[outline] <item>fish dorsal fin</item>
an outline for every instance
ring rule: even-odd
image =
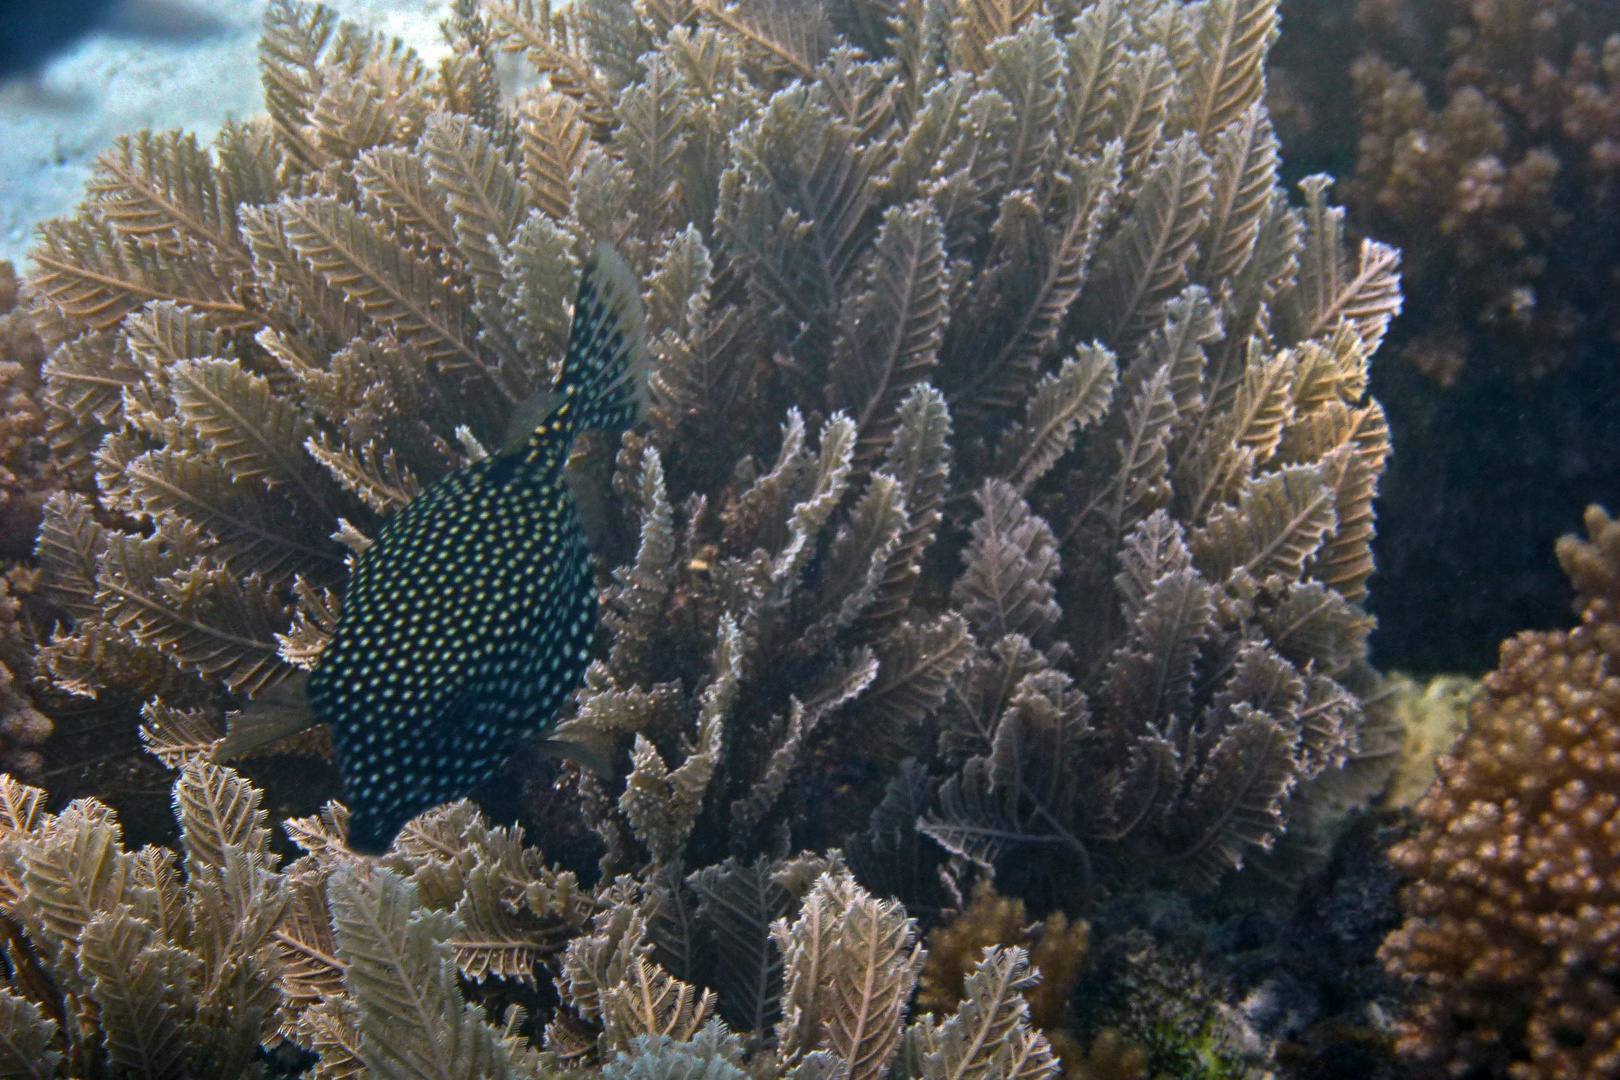
[[[555,412],[566,399],[564,395],[549,390],[535,394],[518,405],[509,419],[507,430],[496,457],[509,457],[520,453],[534,434]]]

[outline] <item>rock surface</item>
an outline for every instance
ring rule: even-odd
[[[47,63],[36,77],[0,82],[0,260],[24,261],[37,222],[69,211],[79,200],[95,158],[120,134],[145,128],[189,130],[206,142],[227,117],[246,117],[263,109],[255,51],[266,0],[171,0],[161,5],[173,25],[167,32],[136,35],[110,30],[93,32]],[[447,51],[439,28],[450,7],[448,0],[324,0],[342,16],[400,37],[431,61]]]

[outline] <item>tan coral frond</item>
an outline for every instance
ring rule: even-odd
[[[280,496],[238,481],[213,459],[167,449],[147,452],[124,466],[131,494],[141,514],[154,518],[167,513],[180,514],[204,528],[219,542],[218,557],[227,568],[243,576],[255,573],[271,584],[280,585],[300,570],[315,572],[324,562],[330,572],[342,565],[336,552],[312,541],[310,536],[300,536],[288,503]]]
[[[296,600],[293,615],[293,621],[286,633],[276,633],[279,655],[284,661],[306,670],[312,670],[335,630],[340,613],[340,596],[330,588],[323,586],[317,588],[299,574],[292,583]]]
[[[354,176],[366,207],[380,218],[419,235],[441,251],[457,251],[457,239],[452,212],[432,183],[425,154],[386,145],[360,153],[355,163]]]
[[[1018,947],[1005,948],[991,947],[965,982],[965,998],[954,1015],[932,1032],[922,1071],[923,1080],[987,1080],[990,1076],[1007,1080],[1050,1080],[1060,1069],[1056,1058],[1044,1036],[1029,1027],[1028,1006],[1021,992],[1034,984],[1025,950]]]
[[[753,278],[751,284],[795,316],[824,328],[835,318],[837,298],[870,228],[871,193],[866,182],[875,163],[869,151],[859,145],[851,125],[837,117],[800,83],[774,94],[758,118],[743,125],[734,136],[734,164],[722,182],[715,227]]]
[[[1278,21],[1277,0],[1212,0],[1203,6],[1179,105],[1183,127],[1197,134],[1208,148],[1216,136],[1252,106],[1260,102],[1265,86],[1265,56],[1276,38]]]
[[[1148,169],[1129,222],[1100,255],[1096,280],[1087,295],[1097,298],[1087,309],[1087,323],[1102,327],[1108,342],[1131,341],[1162,319],[1162,304],[1184,284],[1200,230],[1207,219],[1210,190],[1210,165],[1194,137],[1186,134],[1162,146]]]
[[[480,1011],[466,1002],[457,984],[453,953],[446,942],[458,923],[449,913],[425,911],[416,905],[415,889],[391,870],[351,863],[335,868],[328,886],[337,955],[346,965],[344,981],[358,1007],[361,1038],[358,1056],[378,1080],[406,1080],[410,1078],[501,1078],[507,1075],[508,1059],[497,1030],[482,1020]]]
[[[257,865],[266,866],[270,860],[268,848],[269,832],[264,823],[268,813],[261,807],[262,792],[232,768],[194,760],[183,767],[173,789],[173,806],[189,860],[222,869],[227,863],[226,848],[234,848],[248,855]]]
[[[1048,227],[1034,198],[1027,192],[1014,192],[1003,201],[991,234],[997,246],[990,265],[976,289],[975,304],[955,325],[968,327],[968,333],[952,333],[948,356],[959,364],[965,359],[978,369],[952,395],[971,411],[1020,404],[1033,385],[1034,375],[1056,341],[1085,282],[1101,228],[1120,192],[1119,154],[1112,144],[1095,158],[1083,163],[1067,162],[1057,173],[1052,185],[1067,208],[1057,228]]]
[[[335,480],[377,513],[386,514],[406,505],[420,493],[421,483],[409,469],[398,461],[392,448],[384,451],[376,440],[369,440],[356,452],[336,442],[323,431],[305,439],[304,447],[315,461],[325,467]]]
[[[669,225],[678,223],[675,212],[683,197],[679,181],[680,167],[689,135],[683,122],[681,85],[676,67],[665,55],[653,56],[644,75],[622,93],[615,111],[617,125],[612,141],[629,170],[632,186],[632,210],[637,216],[637,227],[644,236],[656,236]]]
[[[9,988],[0,987],[0,1037],[0,1075],[9,1080],[53,1080],[62,1055],[54,1046],[58,1025],[33,1002],[12,992]]]
[[[238,482],[259,481],[272,488],[283,484],[322,509],[328,505],[332,494],[302,446],[312,428],[309,418],[288,399],[275,393],[268,380],[248,371],[236,360],[201,359],[179,361],[166,369],[178,413],[196,432],[205,447]]]
[[[307,1010],[323,1001],[341,1000],[344,995],[342,976],[346,965],[337,956],[331,917],[324,890],[324,876],[319,870],[307,869],[288,873],[288,906],[273,934],[273,950],[279,969],[279,985],[284,998],[284,1012],[280,1030],[291,1037],[294,1027],[306,1025]]]
[[[1001,39],[990,39],[983,49],[988,62],[985,81],[1006,99],[1012,110],[1012,122],[1002,136],[1007,159],[1003,183],[1008,191],[1031,186],[1055,160],[1059,119],[1064,103],[1064,53],[1049,18],[1030,18]]]
[[[1231,121],[1213,140],[1211,206],[1204,232],[1199,241],[1199,261],[1192,278],[1218,290],[1244,268],[1252,253],[1275,186],[1281,150],[1265,108],[1257,103]]]
[[[1140,182],[1149,166],[1156,148],[1163,145],[1162,135],[1176,83],[1176,66],[1161,45],[1151,44],[1144,48],[1127,52],[1119,66],[1107,120],[1101,130],[1103,138],[1119,140],[1125,175],[1133,185]]]
[[[194,135],[175,131],[155,134],[146,130],[120,138],[96,160],[96,174],[86,186],[97,214],[113,229],[143,245],[158,246],[174,256],[188,256],[186,241],[203,244],[220,261],[220,270],[247,266],[248,254],[236,231],[235,204],[222,188],[207,151],[198,146]]]
[[[110,621],[142,643],[158,647],[182,666],[220,680],[232,689],[251,694],[289,675],[293,669],[278,658],[274,633],[285,626],[289,616],[279,599],[255,577],[241,578],[206,560],[178,567],[168,560],[165,547],[174,542],[197,543],[176,526],[160,524],[154,539],[112,534],[98,577],[98,600]]]
[[[1066,358],[1057,371],[1044,377],[1031,395],[1025,420],[1010,427],[1002,438],[991,471],[1007,480],[1022,497],[1074,444],[1077,434],[1102,415],[1111,403],[1118,373],[1113,354],[1099,345],[1081,346],[1074,357]]]
[[[307,139],[306,127],[322,82],[319,70],[337,26],[336,13],[324,6],[299,4],[286,0],[273,0],[264,15],[264,31],[259,43],[259,62],[266,103],[273,128],[286,149],[308,167],[318,166],[322,157]]]
[[[7,773],[0,775],[0,837],[29,833],[41,822],[46,793],[43,789],[26,784]]]
[[[1075,154],[1088,154],[1097,148],[1116,91],[1115,87],[1131,30],[1129,7],[1125,0],[1102,0],[1088,6],[1075,18],[1073,29],[1066,39],[1065,92],[1061,148]]]
[[[95,603],[97,566],[107,546],[107,530],[95,520],[93,506],[82,494],[59,492],[46,501],[36,549],[37,556],[46,572],[46,589],[67,611],[80,616],[98,616],[101,608]]]
[[[1260,580],[1277,573],[1285,580],[1298,580],[1306,563],[1336,526],[1335,493],[1324,484],[1321,470],[1313,466],[1291,466],[1247,480],[1240,493],[1238,505],[1217,507],[1204,527],[1189,538],[1196,565],[1213,580],[1221,581],[1239,567]]]
[[[915,926],[895,900],[880,900],[859,892],[839,921],[838,943],[823,993],[825,1000],[820,1010],[824,1044],[837,1057],[850,1080],[876,1080],[883,1075],[898,1045],[903,1017],[925,954],[916,944]]]
[[[70,318],[97,330],[111,327],[129,312],[152,300],[169,300],[195,309],[223,329],[254,325],[255,315],[236,297],[231,279],[198,262],[154,248],[141,246],[121,236],[100,219],[83,215],[69,219],[57,219],[40,226],[40,244],[30,254],[38,270],[33,280],[41,295],[61,308]]]
[[[167,768],[180,768],[195,761],[209,759],[224,736],[217,723],[206,711],[199,709],[181,709],[168,705],[158,696],[141,705],[142,723],[140,733],[147,750],[159,759]]]
[[[32,939],[60,957],[68,957],[86,926],[97,913],[113,911],[126,900],[129,884],[129,860],[122,850],[120,830],[106,807],[92,800],[72,804],[20,845],[23,893],[19,911]]]
[[[196,1051],[186,1023],[195,1015],[201,962],[195,954],[156,938],[153,927],[122,908],[96,914],[85,926],[78,943],[78,965],[95,1003],[106,1062],[114,1072],[157,1077],[181,1075]]]
[[[609,122],[614,96],[562,11],[553,11],[550,0],[487,0],[482,9],[496,38],[506,50],[523,53],[537,71],[547,77],[552,87],[579,101],[591,123],[604,126]]]
[[[1380,476],[1391,449],[1390,433],[1382,408],[1375,402],[1356,409],[1334,401],[1298,421],[1299,432],[1285,434],[1285,446],[1293,451],[1295,461],[1321,460],[1324,482],[1335,495],[1336,526],[1307,567],[1308,576],[1335,589],[1349,601],[1362,601],[1367,593],[1366,583],[1374,569],[1371,544],[1374,534],[1374,501]]]
[[[899,406],[934,366],[948,315],[942,228],[928,204],[918,201],[887,210],[859,291],[845,305],[831,365],[832,401],[855,419],[860,434],[856,454],[856,469],[866,471],[887,447],[899,418]]]
[[[1390,322],[1401,309],[1399,264],[1401,255],[1395,248],[1364,237],[1354,262],[1344,252],[1344,209],[1330,206],[1326,200],[1331,178],[1318,174],[1300,182],[1306,197],[1304,247],[1300,256],[1299,280],[1284,309],[1291,316],[1293,333],[1297,339],[1313,338],[1332,331],[1342,319],[1352,324],[1369,354],[1377,349]]]
[[[494,373],[474,342],[470,315],[465,302],[456,296],[427,263],[397,246],[379,226],[345,204],[321,196],[278,203],[277,214],[290,244],[304,261],[333,286],[342,290],[350,305],[390,331],[403,343],[414,345],[446,372],[471,371],[495,380]]]
[[[719,0],[698,0],[697,9],[736,38],[745,51],[768,71],[807,80],[815,77],[817,67],[830,43],[830,31],[824,10],[819,3],[796,5],[777,0],[748,0],[727,4]]]
[[[448,940],[462,975],[475,982],[498,978],[535,985],[535,968],[537,963],[556,950],[549,928],[541,925],[506,895],[508,882],[503,878],[507,868],[481,860],[466,876],[463,893],[454,910],[462,926]]]
[[[1281,803],[1296,781],[1296,764],[1291,756],[1292,735],[1270,716],[1243,703],[1234,708],[1234,720],[1215,743],[1177,818],[1176,826],[1187,838],[1174,858],[1195,887],[1207,888],[1227,870],[1240,866],[1249,848],[1267,849],[1282,827]]]
[[[488,133],[466,117],[437,113],[430,116],[417,152],[425,154],[432,187],[452,215],[457,248],[479,289],[497,293],[502,279],[502,253],[512,240],[528,208],[516,174]]]
[[[951,464],[950,445],[951,417],[943,394],[925,382],[914,387],[897,410],[896,429],[885,458],[882,471],[898,480],[904,490],[907,522],[889,558],[882,584],[863,617],[868,625],[883,626],[904,612],[921,573],[921,563],[939,528]]]
[[[972,540],[964,556],[966,570],[952,590],[952,603],[987,640],[995,640],[1014,633],[1033,638],[1046,634],[1060,617],[1052,583],[1059,571],[1060,559],[1050,526],[1025,503],[1010,484],[1000,480],[988,480],[974,495],[982,513],[972,527]]]
[[[965,619],[954,611],[922,625],[904,622],[875,644],[879,664],[877,675],[858,700],[854,713],[864,739],[889,739],[898,741],[925,722],[943,704],[953,679],[971,655],[973,644]]]
[[[685,879],[697,904],[694,914],[709,960],[721,1015],[737,1030],[764,1033],[780,1010],[784,958],[772,936],[774,925],[794,908],[795,895],[774,878],[772,864],[763,858],[745,864],[729,858],[724,863],[703,868]]]
[[[558,222],[567,217],[573,202],[574,188],[585,150],[590,146],[590,129],[575,99],[554,91],[541,91],[525,97],[518,102],[523,177],[534,205]]]
[[[634,956],[628,964],[624,981],[604,991],[602,1019],[609,1044],[620,1049],[627,1048],[634,1037],[652,1034],[665,1035],[677,1041],[692,1038],[715,1006],[713,993],[705,989],[700,993],[693,986],[673,977],[656,964],[641,956]]]

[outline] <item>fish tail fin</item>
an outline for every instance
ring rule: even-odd
[[[633,426],[644,412],[651,364],[646,339],[645,312],[634,272],[620,254],[601,241],[583,266],[565,359],[555,385],[521,404],[512,417],[502,454],[519,453],[549,419],[566,417],[568,435],[587,428],[619,429]]]
[[[611,429],[632,426],[645,409],[650,361],[646,339],[645,314],[635,273],[621,255],[605,243],[598,243],[582,272],[565,360],[553,395],[565,395],[577,403],[576,430],[593,427]]]

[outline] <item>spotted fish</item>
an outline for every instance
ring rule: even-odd
[[[594,642],[597,603],[587,541],[562,472],[576,433],[584,429],[624,427],[638,416],[646,369],[641,307],[634,278],[622,259],[600,244],[582,273],[565,361],[553,389],[518,411],[524,421],[501,452],[447,475],[390,518],[358,560],[348,584],[337,626],[308,681],[308,701],[315,718],[329,723],[338,750],[350,820],[350,844],[356,851],[382,851],[405,821],[425,809],[464,795],[491,776],[525,739],[541,733],[582,677]]]

